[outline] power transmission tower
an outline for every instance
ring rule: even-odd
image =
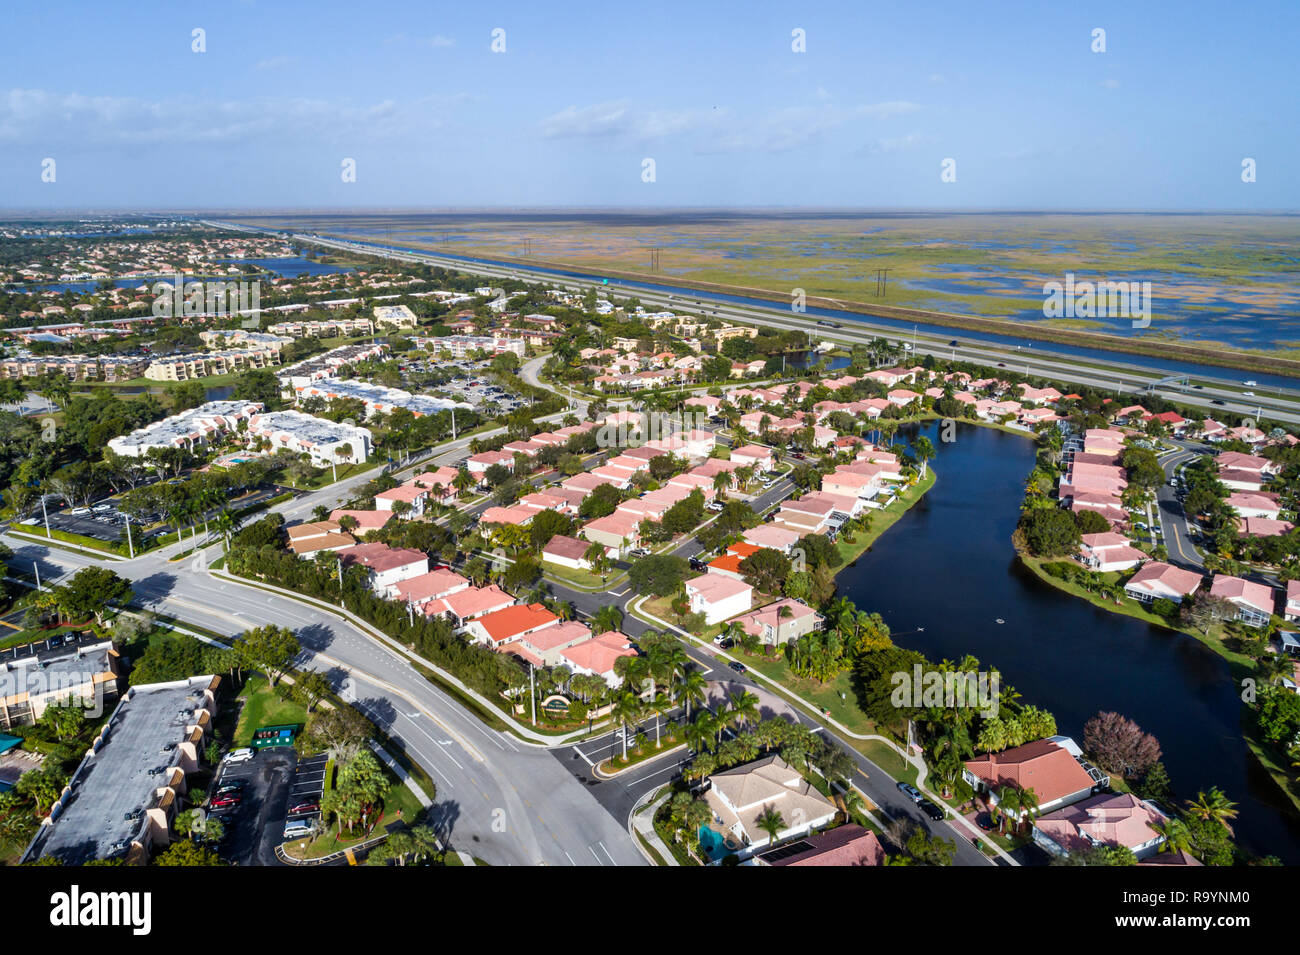
[[[887,291],[887,273],[893,269],[885,268],[883,269],[876,269],[876,288],[875,295],[878,297],[884,297]]]
[[[661,249],[657,247],[650,248],[651,258],[651,271],[656,272],[660,271],[660,255]]]

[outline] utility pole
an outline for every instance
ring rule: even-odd
[[[128,541],[128,545],[131,559],[134,558],[133,544],[130,525],[130,518],[129,513],[125,515],[125,524]]]
[[[40,580],[38,563],[34,559],[33,564],[33,569],[36,580],[36,588],[39,593],[42,589]]]
[[[530,700],[532,719],[532,725],[536,727],[536,705],[534,675],[534,667],[530,662],[529,667],[530,689]]]
[[[51,535],[46,507],[45,495],[42,491],[41,498],[41,504],[45,527],[47,534],[47,539],[51,539],[52,535]]]

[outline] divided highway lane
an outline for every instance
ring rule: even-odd
[[[269,623],[293,629],[305,648],[301,664],[325,672],[342,694],[352,699],[428,772],[438,786],[435,820],[452,845],[494,864],[633,865],[646,864],[622,824],[608,815],[578,781],[544,750],[488,728],[426,680],[405,659],[330,613],[247,586],[191,570],[187,561],[169,565],[152,558],[112,565],[116,572],[131,579],[141,603],[166,614],[232,637],[252,626]],[[50,583],[82,567],[101,563],[92,556],[53,550],[15,537],[5,538],[17,555],[17,567],[36,561],[43,581]]]

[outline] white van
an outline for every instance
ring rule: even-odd
[[[255,755],[255,751],[250,748],[241,748],[230,751],[225,758],[227,763],[241,763],[253,759]]]
[[[283,836],[284,840],[311,836],[316,830],[316,817],[309,817],[286,820]]]

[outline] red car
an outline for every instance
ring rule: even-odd
[[[238,805],[242,800],[242,796],[236,792],[231,792],[218,795],[211,800],[211,806],[214,808],[223,808]]]
[[[297,815],[317,812],[320,808],[319,803],[315,802],[306,802],[293,805],[288,810],[288,815]]]

